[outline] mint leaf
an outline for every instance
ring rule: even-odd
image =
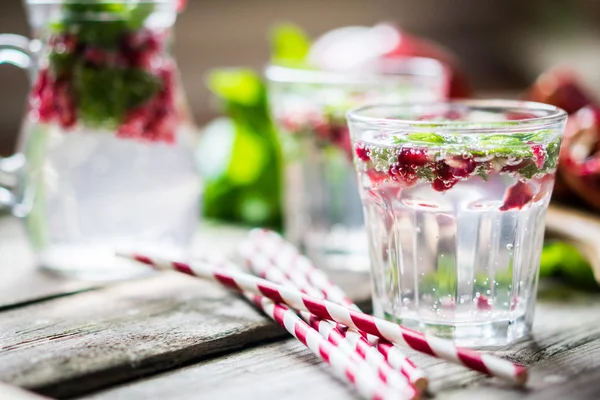
[[[156,95],[162,87],[162,81],[157,76],[140,69],[128,69],[123,72],[125,84],[123,88],[123,94],[125,105],[128,109],[134,108],[144,103]]]
[[[311,41],[301,28],[292,24],[287,23],[275,26],[271,31],[272,61],[277,64],[298,65],[304,63],[309,52],[311,44]]]
[[[447,142],[444,137],[438,134],[434,133],[410,133],[407,137],[409,141],[430,144],[443,144]]]
[[[211,92],[220,98],[227,101],[249,106],[257,104],[262,99],[263,84],[259,76],[253,70],[247,69],[218,69],[210,72],[206,80],[206,84]]]
[[[115,128],[121,121],[125,112],[126,90],[127,92],[124,76],[124,70],[116,68],[106,68],[98,69],[84,66],[80,64],[73,70],[73,85],[76,93],[78,112],[79,116],[85,125],[92,127],[108,127]]]

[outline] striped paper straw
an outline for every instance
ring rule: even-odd
[[[396,399],[413,399],[417,397],[404,397],[399,393],[391,390],[387,387],[381,385],[379,380],[370,367],[365,362],[357,363],[325,339],[314,329],[297,316],[292,310],[281,304],[276,304],[264,297],[253,294],[244,294],[247,298],[309,349],[320,359],[331,366],[337,376],[353,385],[361,395],[367,399],[379,400]]]
[[[343,352],[340,346],[332,341],[328,342],[318,330],[299,319],[295,312],[284,305],[274,303],[265,297],[243,292],[244,296],[253,303],[269,317],[281,326],[320,359],[331,366],[338,377],[348,382],[357,389],[359,393],[368,399],[387,399],[393,397],[397,399],[418,400],[418,393],[405,390],[392,393],[387,386],[379,385],[379,376],[374,373],[364,361],[354,359]],[[238,266],[223,258],[202,259],[203,262],[209,262],[231,271],[239,271]]]
[[[483,354],[473,350],[457,347],[450,341],[422,334],[386,320],[381,319],[350,309],[329,301],[306,295],[300,292],[248,274],[233,272],[226,272],[207,264],[199,263],[190,264],[150,257],[142,255],[120,254],[120,255],[146,264],[162,270],[174,270],[194,276],[218,282],[224,286],[241,292],[245,291],[266,297],[277,303],[283,303],[296,310],[307,311],[323,319],[331,320],[355,329],[381,337],[397,345],[408,347],[432,356],[441,358],[486,374],[504,379],[519,385],[525,384],[527,377],[527,371],[525,367],[491,355]]]
[[[338,329],[335,323],[320,319],[306,312],[301,312],[302,318],[306,321],[324,337],[344,351],[349,355],[365,361],[373,368],[378,371],[378,375],[383,382],[403,391],[409,396],[416,396],[421,390],[409,382],[405,375],[401,375],[388,364],[379,352],[362,338],[362,342],[358,342],[347,338],[345,333]],[[277,269],[274,265],[269,263],[265,258],[250,252],[254,251],[250,242],[243,242],[240,247],[240,251],[247,259],[249,265],[254,273],[270,281],[290,287],[297,288],[292,281],[285,276],[281,270]],[[310,295],[310,291],[303,291]]]
[[[356,310],[361,311],[344,292],[341,288],[333,283],[328,277],[325,272],[314,266],[308,258],[302,255],[295,246],[284,240],[278,233],[264,229],[253,229],[249,234],[249,240],[243,243],[241,250],[242,256],[249,257],[258,252],[263,253],[296,284],[297,289],[301,290],[312,296],[320,297]],[[362,337],[359,333],[349,330],[347,334],[348,338],[356,342],[358,346],[365,347],[370,345],[375,346],[393,368],[401,371],[418,390],[425,391],[428,386],[428,381],[423,370],[419,369],[401,350],[385,340],[366,334]],[[306,291],[311,288],[322,291],[322,296],[314,291]]]

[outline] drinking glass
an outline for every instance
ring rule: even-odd
[[[443,66],[435,60],[420,58],[408,58],[375,63],[351,72],[299,69],[273,65],[267,67],[266,74],[269,84],[269,98],[272,115],[278,127],[279,137],[283,152],[284,180],[284,227],[286,238],[302,249],[320,267],[340,269],[368,270],[369,263],[362,209],[352,162],[352,150],[344,114],[349,108],[365,102],[435,101],[445,98],[447,78]]]
[[[175,61],[171,55],[172,29],[177,16],[176,0],[135,1],[72,1],[26,0],[25,5],[34,40],[14,35],[0,35],[0,63],[10,63],[27,69],[33,81],[17,155],[0,161],[2,203],[25,221],[30,240],[41,266],[59,273],[86,279],[110,279],[124,277],[145,271],[137,265],[115,257],[115,250],[148,251],[170,257],[184,257],[195,231],[199,205],[200,183],[194,159],[193,127],[186,114]]]
[[[376,315],[424,332],[453,339],[461,345],[475,346],[505,344],[522,336],[530,330],[534,313],[541,250],[543,243],[546,210],[552,193],[561,139],[567,114],[559,108],[539,103],[493,100],[400,105],[376,105],[350,110],[348,117],[361,196],[365,212],[372,272],[374,310]]]

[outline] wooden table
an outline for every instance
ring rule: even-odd
[[[297,342],[239,297],[215,285],[172,273],[163,273],[140,279],[106,285],[63,280],[37,270],[20,223],[10,216],[0,218],[0,381],[32,392],[24,392],[0,386],[0,398],[13,399],[39,394],[50,397],[104,400],[125,399],[251,399],[290,398],[317,399],[358,398],[346,385],[332,376],[327,368]],[[551,398],[600,399],[600,297],[557,287],[541,287],[532,337],[493,352],[530,366],[531,380],[526,390],[518,390],[498,381],[436,359],[410,353],[430,377],[432,396],[439,399],[483,398],[488,399],[546,399]],[[229,252],[244,234],[242,229],[206,227],[199,236],[199,243]],[[361,274],[343,273],[332,275],[360,304],[368,304],[368,278]]]

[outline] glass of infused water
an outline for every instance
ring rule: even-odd
[[[283,152],[284,178],[284,227],[286,238],[302,248],[318,266],[333,269],[369,270],[369,260],[363,216],[352,159],[353,152],[345,117],[347,109],[369,102],[435,101],[445,98],[447,77],[444,67],[437,60],[422,58],[405,58],[373,63],[351,71],[343,70],[305,69],[274,65],[267,67],[266,74],[269,84],[269,98],[271,111],[278,129]]]
[[[469,346],[501,345],[515,340],[530,331],[533,318],[546,213],[553,187],[561,138],[567,117],[563,110],[546,104],[501,100],[475,100],[424,104],[367,106],[349,111],[348,117],[361,198],[364,207],[373,282],[373,301],[376,315],[433,335],[454,339],[459,344]]]

